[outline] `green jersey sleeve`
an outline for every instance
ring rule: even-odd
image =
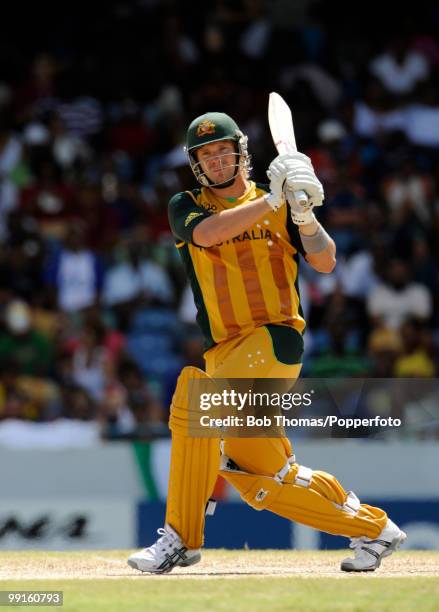
[[[175,237],[183,242],[195,244],[193,241],[193,231],[198,224],[205,219],[211,216],[212,213],[208,212],[202,207],[197,205],[189,192],[180,192],[173,196],[170,201],[168,207],[168,218],[171,229]]]

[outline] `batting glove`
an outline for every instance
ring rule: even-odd
[[[286,200],[284,189],[286,187],[287,171],[286,165],[280,161],[279,157],[272,161],[267,172],[267,175],[270,181],[270,192],[265,198],[270,207],[275,211],[285,204]]]
[[[283,162],[288,167],[287,176],[287,187],[293,191],[303,190],[307,193],[309,202],[313,207],[322,205],[324,197],[324,191],[321,183],[315,174],[311,161],[305,154],[297,153],[289,156],[289,159]]]
[[[289,155],[283,162],[288,168],[287,175],[286,194],[287,200],[290,206],[292,220],[297,225],[304,225],[312,222],[315,218],[312,211],[315,206],[320,206],[323,204],[324,196],[323,186],[316,176],[310,158],[303,154],[298,152]],[[294,193],[301,190],[306,192],[308,198],[308,202],[298,202],[295,197]]]
[[[287,187],[286,192],[286,198],[288,202],[293,223],[297,225],[305,225],[311,223],[315,220],[315,216],[313,212],[314,205],[310,204],[311,203],[303,204],[297,202],[293,191]]]

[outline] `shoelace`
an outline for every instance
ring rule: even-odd
[[[168,533],[164,528],[157,528],[157,534],[161,537],[148,549],[152,549],[155,551],[160,549],[165,550],[167,546],[171,545],[173,538],[172,534]]]
[[[350,543],[349,548],[355,549],[367,541],[365,537],[352,537],[354,538],[350,538]]]
[[[359,548],[364,544],[379,544],[382,546],[384,545],[378,540],[372,540],[367,538],[363,536],[364,537],[360,537],[350,538],[351,542],[349,546],[349,548],[355,549]]]

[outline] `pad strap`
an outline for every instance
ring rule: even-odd
[[[207,502],[205,510],[205,516],[213,516],[215,512],[217,504],[217,500],[210,498]]]
[[[288,459],[284,466],[274,475],[274,479],[278,482],[281,483],[290,470],[291,465],[295,463],[296,462],[295,457],[295,455],[291,455]]]
[[[301,465],[300,465],[297,472],[294,484],[304,487],[308,488],[310,485],[312,480],[313,472],[311,468]]]
[[[343,509],[351,514],[356,514],[360,508],[361,504],[358,498],[353,491],[348,491],[346,500],[343,505]]]

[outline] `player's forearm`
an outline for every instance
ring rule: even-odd
[[[306,259],[311,266],[316,270],[322,273],[331,273],[336,264],[336,247],[334,242],[316,219],[313,222],[299,227],[299,231],[301,235],[302,243],[306,252]]]
[[[205,247],[209,247],[224,241],[235,237],[250,227],[264,215],[272,210],[263,196],[247,204],[215,214],[199,223],[193,233],[193,240],[195,244]]]
[[[331,245],[326,249],[320,253],[312,254],[307,254],[306,259],[311,266],[317,271],[323,273],[329,273],[333,271],[335,267],[336,263],[335,252],[335,245]]]

